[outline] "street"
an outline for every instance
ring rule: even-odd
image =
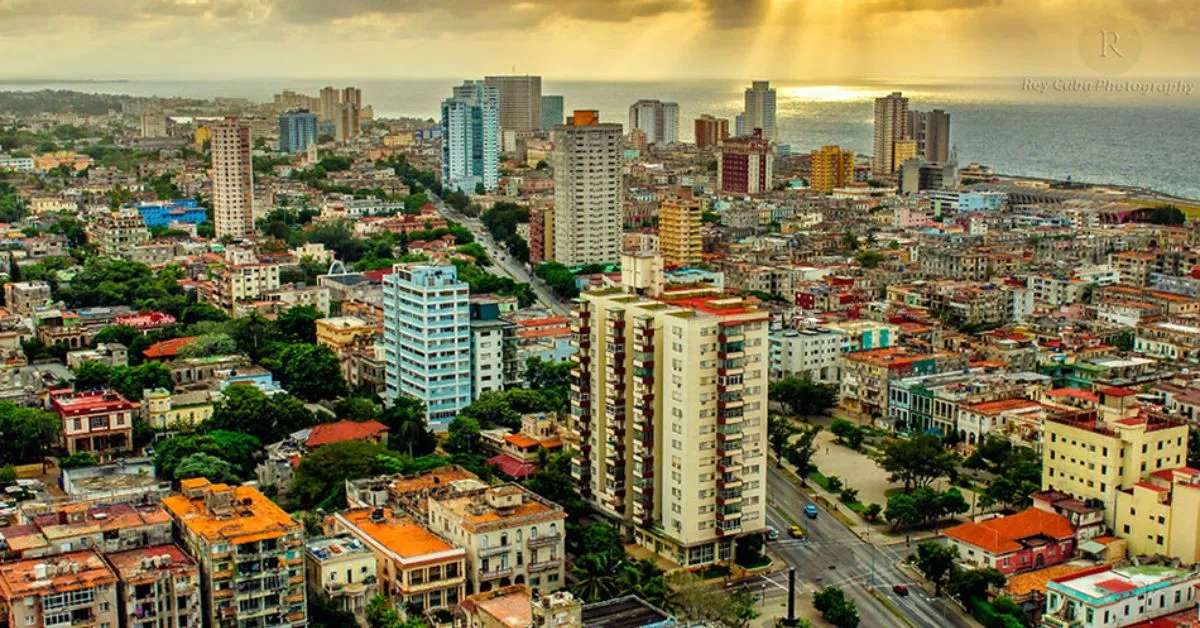
[[[894,565],[912,550],[901,543],[880,549],[865,541],[823,509],[815,520],[804,517],[803,506],[811,501],[796,485],[771,465],[768,471],[768,524],[780,532],[779,540],[769,542],[770,548],[797,571],[797,596],[811,596],[813,592],[830,585],[839,586],[856,605],[864,626],[873,627],[898,626],[899,622],[891,610],[868,592],[873,587],[903,613],[914,626],[974,626],[945,600],[927,597],[923,589]],[[787,533],[792,523],[779,510],[804,527],[808,535],[805,540],[791,539]],[[901,596],[892,592],[892,586],[899,583],[908,585],[909,595]],[[786,573],[772,577],[772,582],[786,587]]]
[[[554,313],[565,316],[570,316],[570,307],[562,301],[538,279],[532,276],[520,261],[514,259],[503,246],[495,242],[490,233],[478,218],[470,217],[459,212],[437,197],[430,194],[434,202],[442,216],[467,228],[484,248],[492,262],[491,268],[499,271],[501,275],[507,276],[520,283],[528,283],[541,304],[551,309]]]

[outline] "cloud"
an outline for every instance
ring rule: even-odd
[[[701,0],[710,23],[715,27],[723,29],[748,27],[760,25],[770,4],[770,0]]]
[[[308,23],[373,16],[388,17],[445,16],[460,20],[468,20],[473,24],[536,25],[556,16],[590,21],[621,22],[686,10],[689,4],[684,0],[609,0],[603,3],[591,0],[326,0],[275,0],[276,17],[293,22]]]
[[[1003,0],[866,0],[860,3],[860,8],[869,12],[878,12],[882,13],[895,12],[944,11],[951,10],[968,10],[994,7],[1003,5]]]

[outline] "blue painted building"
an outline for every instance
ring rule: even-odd
[[[425,403],[429,429],[443,433],[459,410],[471,402],[471,335],[468,285],[457,278],[455,266],[397,265],[395,272],[385,276],[383,290],[384,306],[385,398],[390,401],[402,395],[414,397]]]
[[[279,135],[278,147],[281,152],[296,154],[306,151],[309,145],[317,141],[318,135],[318,123],[316,115],[306,110],[298,110],[282,114],[278,119]]]
[[[137,204],[136,209],[141,215],[147,228],[166,227],[173,223],[181,223],[200,224],[207,221],[207,214],[205,208],[199,205],[195,199],[176,199],[171,201],[150,202]]]

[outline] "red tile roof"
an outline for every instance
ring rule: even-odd
[[[1112,593],[1120,593],[1132,590],[1138,588],[1133,583],[1114,578],[1100,581],[1095,583],[1097,586],[1109,591]]]
[[[1060,515],[1035,508],[1029,508],[1013,515],[992,519],[982,522],[967,522],[944,531],[946,536],[980,548],[992,554],[1008,553],[1020,550],[1022,546],[1018,541],[1035,536],[1042,535],[1061,540],[1073,538],[1074,532],[1068,520]]]
[[[1100,389],[1097,391],[1108,396],[1120,397],[1124,397],[1136,395],[1136,391],[1122,387],[1105,387]]]
[[[487,463],[494,465],[505,475],[511,478],[518,479],[525,478],[532,474],[537,468],[536,464],[524,462],[505,454],[500,454],[487,459]]]
[[[360,422],[348,420],[342,420],[331,423],[324,423],[313,427],[305,444],[309,449],[329,444],[354,440],[364,440],[389,432],[389,427],[375,420]]]

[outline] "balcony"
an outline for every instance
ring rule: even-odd
[[[495,555],[508,553],[513,549],[513,545],[506,544],[487,548],[480,548],[477,553],[481,557],[493,556]]]
[[[559,569],[562,565],[562,558],[553,558],[548,560],[528,563],[527,570],[530,574]]]
[[[481,569],[478,573],[478,578],[481,582],[485,582],[505,577],[510,577],[513,573],[513,569],[510,567],[503,567],[501,568],[492,568],[486,571]]]
[[[544,534],[537,537],[529,538],[527,541],[527,546],[532,549],[554,545],[556,545],[562,542],[562,538],[561,534],[556,533],[554,534]]]

